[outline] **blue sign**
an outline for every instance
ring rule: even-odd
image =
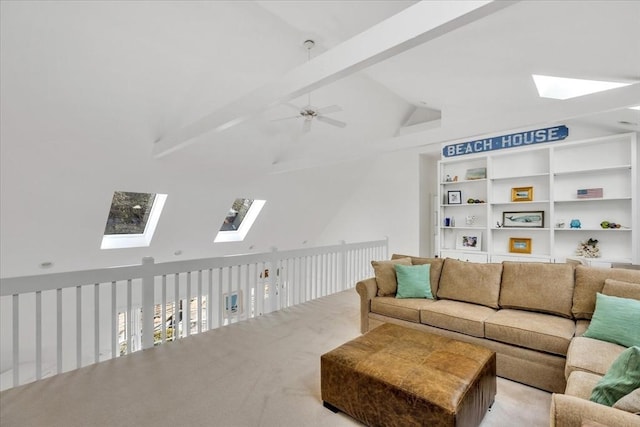
[[[444,157],[451,157],[497,150],[527,146],[540,143],[544,143],[566,139],[569,133],[568,127],[561,125],[559,126],[523,132],[461,143],[448,145],[443,148],[443,153]]]

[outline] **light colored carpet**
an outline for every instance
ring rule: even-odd
[[[320,355],[359,335],[359,299],[354,289],[281,311],[116,359],[50,378],[0,393],[0,425],[5,426],[231,426],[356,426],[360,424],[342,413],[335,414],[323,407],[320,396]],[[482,427],[513,425],[524,426],[549,426],[550,393],[498,378],[498,391],[495,403],[482,422]]]

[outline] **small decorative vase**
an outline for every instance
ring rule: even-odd
[[[572,219],[570,223],[570,227],[572,228],[576,228],[577,229],[581,228],[581,224],[580,220],[576,219]]]

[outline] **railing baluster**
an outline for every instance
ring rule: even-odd
[[[56,366],[56,370],[58,374],[62,373],[62,308],[62,288],[58,288],[56,291]]]
[[[132,281],[130,278],[127,282],[127,296],[126,305],[127,309],[126,316],[126,329],[127,343],[126,354],[130,354],[132,351],[133,340],[132,333],[133,312],[132,307]]]
[[[243,284],[242,287],[243,309],[245,314],[245,318],[247,319],[251,318],[250,290],[249,289],[249,279],[250,271],[249,264],[244,264],[244,268],[245,272],[244,279],[241,283]]]
[[[82,366],[82,286],[76,286],[76,367],[79,368]]]
[[[208,271],[208,281],[207,304],[207,329],[210,330],[213,328],[213,273],[213,269],[210,268]]]
[[[223,289],[223,268],[219,266],[218,271],[218,307],[217,311],[218,315],[218,327],[224,326],[224,315],[223,310],[224,312]]]
[[[42,299],[41,291],[37,291],[35,294],[36,300],[36,306],[35,311],[36,319],[36,357],[35,363],[36,379],[38,380],[42,378],[42,304],[41,297]]]
[[[118,343],[118,323],[117,302],[116,281],[112,281],[111,284],[111,357],[115,358],[119,356]]]
[[[183,306],[183,318],[185,320],[183,324],[183,330],[186,329],[186,335],[188,338],[191,334],[191,271],[187,272],[186,293],[186,302]],[[186,309],[184,306],[186,304]]]
[[[167,295],[167,279],[166,275],[162,275],[161,293],[162,297],[161,306],[161,343],[165,343],[167,339],[166,320],[167,321],[166,315]]]
[[[202,270],[198,270],[197,287],[197,304],[196,302],[197,310],[197,333],[202,333]]]
[[[179,273],[174,274],[174,297],[175,297],[174,301],[173,324],[173,340],[176,340],[180,338],[180,324],[181,318],[180,305],[179,282]]]
[[[14,387],[19,385],[19,334],[20,330],[19,317],[19,295],[15,293],[12,297],[12,317],[13,315],[12,325],[13,329],[12,334],[12,346],[13,384]]]
[[[99,285],[97,282],[94,286],[94,304],[95,308],[94,323],[95,332],[94,345],[94,362],[98,364],[100,357],[100,292]]]

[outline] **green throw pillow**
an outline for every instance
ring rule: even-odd
[[[640,387],[640,347],[634,345],[622,352],[612,364],[606,373],[593,389],[590,400],[604,405],[611,406],[624,396],[636,389]]]
[[[596,298],[596,307],[590,324],[583,337],[593,338],[622,345],[626,347],[636,346],[640,346],[640,300],[615,297],[597,293]]]
[[[398,285],[397,288],[396,298],[426,298],[433,299],[430,283],[430,265],[428,264],[408,266],[397,264],[395,266]]]

